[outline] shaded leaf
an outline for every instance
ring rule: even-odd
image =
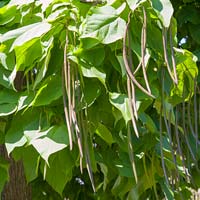
[[[130,119],[131,121],[131,115],[129,109],[129,101],[127,96],[123,94],[115,93],[109,93],[110,103],[116,107],[117,109],[121,111],[123,117],[126,122],[127,123]]]
[[[61,196],[62,194],[62,192],[67,182],[71,180],[72,176],[72,170],[75,164],[74,163],[73,157],[71,156],[71,152],[68,152],[70,151],[66,149],[64,150],[59,152],[55,155],[51,157],[49,163],[50,163],[50,167],[46,169],[46,174],[45,178],[47,182],[51,185],[53,189],[59,193]],[[44,170],[43,173],[45,173]]]
[[[36,106],[47,105],[51,103],[52,101],[56,100],[62,96],[62,84],[61,77],[59,76],[51,76],[42,84],[40,88],[37,92],[35,97],[31,104],[32,106]]]
[[[109,131],[107,127],[100,123],[99,123],[97,128],[96,130],[96,134],[98,135],[106,142],[110,145],[114,142],[111,132]]]

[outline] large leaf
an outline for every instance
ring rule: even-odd
[[[6,116],[11,114],[15,112],[17,108],[18,96],[19,98],[18,94],[10,90],[2,90],[0,93],[0,116]]]
[[[16,70],[23,71],[27,66],[30,67],[35,61],[37,59],[41,56],[42,52],[41,44],[40,43],[40,39],[36,38],[37,39],[34,39],[25,43],[25,44],[21,46],[17,46],[15,49],[16,59]]]
[[[186,50],[180,49],[175,48],[176,55],[177,71],[178,78],[179,82],[178,81],[178,86],[173,88],[171,91],[171,96],[175,95],[174,96],[175,98],[172,100],[176,102],[176,98],[175,94],[176,95],[179,97],[183,97],[187,99],[191,93],[194,89],[194,79],[197,75],[198,73],[198,69],[196,65],[197,57],[195,56],[190,52]],[[180,98],[179,102],[181,100]]]
[[[101,91],[100,82],[99,84],[98,80],[92,80],[94,79],[87,80],[87,78],[84,82],[84,100],[86,101],[87,105],[87,107],[91,106],[95,101],[98,97],[100,95]]]
[[[80,63],[84,65],[81,66],[81,68],[83,75],[84,76],[90,78],[98,78],[102,83],[106,88],[105,82],[106,76],[106,74],[105,73],[101,71],[97,68],[92,66],[87,66],[86,64]]]
[[[14,41],[10,50],[11,51],[17,46],[21,46],[25,43],[35,38],[36,38],[40,37],[46,33],[51,29],[51,25],[49,23],[45,22],[40,22],[30,25],[30,26],[28,25],[29,28],[25,27],[18,29],[15,30],[11,33],[15,36],[18,36],[16,40]],[[10,32],[6,33],[8,35],[9,33]],[[22,32],[21,33],[21,34],[18,33]],[[4,37],[3,39],[5,40]]]
[[[12,22],[17,16],[18,18],[18,15],[16,7],[14,6],[10,7],[6,6],[1,8],[0,9],[0,24],[1,26],[10,23],[8,22]],[[15,14],[15,15],[13,14],[14,12]]]
[[[32,29],[35,29],[33,28],[37,27],[38,24],[41,24],[39,23],[34,23],[36,24],[32,24],[18,28],[18,29],[11,30],[2,35],[0,35],[0,42],[2,43],[6,41],[20,37],[21,35],[25,35],[25,33]]]
[[[128,4],[132,11],[133,11],[142,3],[146,1],[147,0],[126,0]]]
[[[42,66],[39,70],[39,72],[34,83],[34,88],[36,87],[39,82],[40,84],[40,82],[45,76],[47,72],[48,66],[51,56],[51,50],[53,47],[53,37],[51,37],[48,41],[42,42],[43,51],[42,58],[43,59],[44,57],[44,62]]]
[[[44,171],[43,171],[46,181],[51,185],[53,189],[59,193],[61,196],[62,194],[62,192],[67,182],[71,180],[72,176],[72,170],[75,164],[72,156],[70,151],[66,149],[59,152],[55,155],[50,158],[50,167],[48,167],[44,165]],[[45,171],[46,169],[46,173]]]
[[[123,117],[126,122],[127,123],[130,119],[131,121],[131,116],[129,108],[129,101],[127,96],[123,94],[115,93],[110,93],[109,95],[111,104],[115,106],[118,110],[120,110]]]
[[[92,7],[89,12],[84,23],[82,25],[83,30],[82,31],[81,38],[93,38],[104,44],[107,44],[112,43],[118,40],[123,38],[126,24],[124,20],[118,16],[121,14],[117,12],[117,10],[110,6],[103,6],[101,7]],[[122,12],[124,8],[124,5],[122,5]]]
[[[173,11],[174,11],[171,3],[170,0],[152,0],[152,5],[155,11],[157,12],[158,16],[162,22],[164,26],[165,27],[169,27],[172,15],[173,15]]]
[[[37,150],[40,155],[46,162],[48,165],[48,160],[50,155],[63,149],[69,144],[66,126],[63,125],[58,127],[59,126],[52,127],[47,130],[43,132],[37,131],[27,131],[26,130],[25,135],[29,143],[29,145],[31,145]]]
[[[20,147],[24,145],[27,141],[26,137],[24,135],[24,131],[31,130],[37,130],[39,127],[40,116],[40,112],[37,110],[32,109],[34,110],[29,110],[24,113],[20,113],[20,112],[14,117],[13,118],[10,126],[6,134],[5,139],[5,144],[9,155],[16,147]]]
[[[62,84],[61,77],[59,76],[51,76],[42,84],[40,88],[37,92],[35,97],[31,104],[32,106],[36,106],[47,105],[51,103],[52,101],[56,100],[62,96]]]
[[[107,127],[100,123],[99,123],[97,128],[96,130],[96,134],[98,135],[106,142],[110,145],[114,142],[113,138],[111,133]]]

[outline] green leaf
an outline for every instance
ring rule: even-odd
[[[41,81],[45,76],[47,72],[48,68],[48,66],[51,56],[51,50],[53,47],[53,37],[51,37],[48,41],[42,42],[43,51],[42,58],[40,60],[43,58],[44,58],[44,62],[41,68],[40,70],[39,68],[39,72],[34,83],[34,84],[33,88],[37,88],[36,87]]]
[[[47,105],[51,103],[52,101],[56,100],[62,96],[62,84],[61,77],[59,76],[51,76],[47,79],[46,79],[44,83],[42,84],[40,88],[37,92],[35,97],[31,104],[32,106],[36,106]]]
[[[133,11],[142,3],[146,1],[147,0],[126,0],[128,4],[132,11]]]
[[[11,0],[8,5],[9,6],[17,5],[18,6],[28,5],[34,2],[34,0],[28,0],[24,1],[18,0]]]
[[[3,89],[5,90],[0,91],[0,104],[7,103],[16,103],[18,102],[19,94],[11,90]]]
[[[0,52],[0,62],[3,66],[5,69],[9,70],[13,70],[15,66],[15,60],[16,60],[14,52],[9,53],[5,52],[7,53],[3,52]]]
[[[125,30],[126,23],[123,19],[119,17],[120,12],[119,14],[113,7],[109,6],[104,6],[100,7],[92,7],[89,11],[84,23],[82,25],[82,29],[84,30],[81,30],[82,34],[81,33],[81,38],[92,38],[96,39],[101,43],[105,44],[109,44],[123,38]],[[125,7],[122,4],[123,8],[121,12],[122,12]]]
[[[9,7],[10,6],[5,6],[1,8],[0,9],[0,25],[2,26],[9,23],[10,22],[11,22],[16,18],[18,13],[17,14],[17,10],[15,6]],[[14,12],[15,14],[15,15],[13,14]]]
[[[105,81],[106,77],[106,75],[103,71],[102,73],[98,68],[91,66],[87,66],[86,64],[80,63],[84,65],[81,65],[81,69],[83,74],[83,76],[90,78],[98,78],[101,83],[106,87]]]
[[[14,41],[10,50],[11,51],[17,46],[21,46],[27,42],[35,38],[38,38],[42,36],[46,33],[51,29],[51,25],[49,23],[45,22],[38,22],[40,23],[31,24],[33,25],[24,31],[26,32],[19,34],[21,35],[17,34],[20,32],[17,28],[16,31],[18,33],[13,33],[14,35],[18,35],[17,39]],[[24,26],[23,28],[25,28]]]
[[[173,7],[170,1],[171,0],[153,0],[151,1],[152,5],[152,6],[157,13],[159,18],[163,24],[165,28],[166,27],[169,27],[170,23],[173,13]]]
[[[4,34],[0,35],[0,43],[2,43],[9,40],[14,39],[21,36],[22,35],[23,35],[30,30],[34,28],[39,24],[41,23],[34,23],[36,24],[32,24],[25,26],[21,27],[17,29],[11,30],[7,32]]]
[[[143,124],[145,124],[148,130],[152,133],[156,133],[157,131],[157,129],[154,122],[153,121],[150,116],[143,112],[144,113],[139,114],[139,118]]]
[[[16,111],[17,109],[17,104],[19,96],[18,94],[10,90],[2,90],[0,93],[0,116],[5,116],[10,115]]]
[[[189,24],[189,27],[190,33],[193,39],[199,44],[200,44],[200,30],[199,32],[200,28],[200,24],[197,25]]]
[[[9,181],[9,165],[8,161],[7,161],[0,156],[0,174],[1,174],[0,178],[1,176],[0,181],[0,193],[1,195],[4,188],[5,183]]]
[[[28,132],[30,131],[26,131],[25,134],[26,137],[29,142],[29,145],[31,145],[37,150],[40,155],[46,162],[48,165],[48,160],[50,155],[63,149],[67,147],[69,143],[68,138],[67,129],[65,125],[61,125],[63,126],[57,126],[51,127],[47,130],[43,132],[34,131]]]
[[[30,67],[42,54],[42,50],[40,42],[40,39],[36,38],[32,40],[27,42],[23,45],[22,46],[18,46],[15,48],[16,60],[16,70],[19,71],[23,71],[27,65],[30,69]]]
[[[26,146],[28,147],[18,148],[14,151],[13,150],[12,156],[16,161],[21,160],[23,161],[23,165],[27,182],[31,182],[32,181],[38,177],[38,168],[40,160],[40,157],[37,151],[31,146]]]
[[[107,127],[100,123],[99,123],[97,128],[96,130],[96,134],[98,135],[106,142],[110,145],[114,142],[113,138],[111,133]]]
[[[165,195],[166,199],[170,200],[174,200],[174,194],[169,185],[168,185],[163,181],[161,182],[160,183],[161,187]]]
[[[8,154],[10,154],[16,147],[20,147],[24,145],[27,141],[26,137],[24,135],[24,131],[31,130],[37,130],[39,126],[40,114],[41,113],[37,110],[33,109],[34,110],[28,110],[24,113],[20,113],[20,112],[13,117],[12,120],[11,124],[6,134],[5,139],[5,143],[7,150]]]
[[[85,62],[89,63],[91,65],[96,66],[100,66],[103,61],[105,57],[105,52],[103,47],[98,47],[90,49],[86,50],[83,50],[79,56],[83,59],[85,60]]]
[[[92,80],[94,79],[86,80],[88,79],[84,80],[84,99],[86,102],[87,103],[87,107],[90,107],[95,101],[98,97],[100,95],[101,91],[100,82],[99,84],[98,80]]]
[[[114,106],[119,110],[121,111],[123,117],[126,122],[127,124],[130,119],[131,121],[131,115],[129,109],[129,101],[127,96],[123,94],[115,93],[109,93],[110,103]]]
[[[66,149],[59,152],[55,155],[51,157],[49,162],[50,166],[51,167],[43,166],[46,167],[46,176],[45,173],[45,168],[43,172],[43,173],[45,176],[46,181],[51,185],[51,187],[61,195],[62,195],[62,192],[67,182],[71,180],[72,176],[72,170],[75,164],[71,153],[69,150]]]
[[[180,96],[178,97],[183,97],[187,99],[191,93],[194,89],[194,79],[197,75],[198,73],[198,69],[196,65],[197,57],[195,56],[190,52],[186,50],[182,49],[174,48],[176,53],[175,55],[176,61],[177,67],[176,65],[178,80],[178,86],[174,87],[171,91],[171,96],[174,96],[174,98],[176,97],[175,95]],[[176,99],[173,99],[172,98],[172,102],[176,102]],[[187,88],[186,86],[187,83]]]
[[[17,109],[17,105],[15,104],[0,104],[0,117],[3,116],[7,116],[13,114]]]
[[[0,85],[4,86],[6,88],[10,88],[9,79],[10,72],[0,67]]]

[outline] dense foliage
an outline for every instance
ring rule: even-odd
[[[200,146],[198,131],[200,122],[200,107],[198,67],[198,59],[200,59],[200,33],[199,29],[200,5],[196,0],[178,0],[171,2],[167,0],[130,0],[122,1],[118,0],[96,1],[58,0],[13,0],[0,2],[0,143],[5,145],[9,155],[13,156],[17,160],[22,159],[27,181],[31,184],[33,199],[99,199],[190,199],[191,191],[200,188],[199,176]],[[0,192],[8,180],[8,163],[0,156]]]

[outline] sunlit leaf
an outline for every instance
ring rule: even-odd
[[[114,8],[110,6],[105,6],[101,7],[92,7],[87,16],[85,21],[82,26],[83,28],[81,38],[93,38],[104,44],[107,44],[112,43],[118,40],[123,38],[125,29],[125,21],[121,18],[119,17],[119,13]]]
[[[171,0],[152,0],[152,5],[155,10],[157,13],[164,26],[165,27],[169,27],[172,15],[173,15],[174,10],[170,1]]]

